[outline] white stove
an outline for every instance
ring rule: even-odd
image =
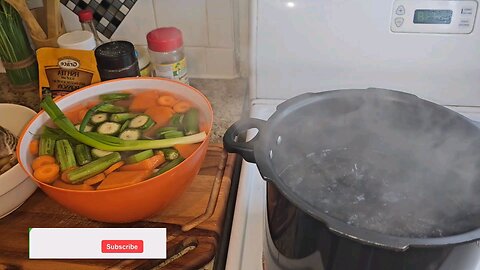
[[[275,111],[276,106],[284,100],[302,93],[351,88],[357,89],[373,87],[404,91],[446,106],[476,121],[480,121],[480,22],[476,20],[477,2],[468,0],[457,1],[441,0],[374,0],[358,1],[326,0],[322,1],[302,0],[251,0],[250,94],[251,100],[250,117],[267,120]],[[259,173],[256,165],[243,161],[226,266],[226,270],[263,270],[263,240],[265,232],[266,185]],[[452,259],[442,266],[442,270],[465,269],[480,270],[480,252],[472,253],[469,259],[459,262]],[[249,130],[247,137],[252,138],[255,133]]]

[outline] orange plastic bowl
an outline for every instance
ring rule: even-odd
[[[122,91],[154,90],[171,93],[182,99],[191,101],[199,110],[204,124],[207,130],[207,138],[200,147],[180,164],[166,173],[139,183],[124,187],[107,190],[89,191],[66,190],[42,183],[34,178],[31,163],[34,157],[29,153],[29,145],[35,135],[41,133],[41,129],[50,119],[48,115],[42,111],[33,118],[22,132],[17,150],[19,162],[22,167],[36,183],[49,197],[70,210],[78,214],[97,221],[117,223],[123,223],[141,220],[159,212],[183,193],[198,173],[207,151],[208,141],[213,121],[213,114],[211,106],[207,99],[201,92],[190,86],[172,80],[156,78],[128,78],[104,82],[86,87],[69,94],[56,101],[58,106],[65,111],[81,103],[96,97],[101,94]]]

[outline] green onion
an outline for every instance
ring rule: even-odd
[[[50,117],[55,124],[66,133],[78,141],[94,148],[107,151],[129,151],[153,149],[165,148],[172,147],[177,144],[189,144],[198,143],[204,141],[207,137],[205,132],[201,132],[193,135],[176,138],[155,140],[135,140],[129,141],[120,139],[116,137],[90,132],[80,133],[75,127],[58,107],[55,103],[50,95],[46,95],[40,105]]]
[[[28,40],[21,18],[16,10],[4,0],[0,0],[0,59],[5,62],[12,63],[18,62],[26,59],[34,55],[33,51]],[[30,84],[38,80],[38,69],[36,63],[33,63],[27,67],[19,69],[6,69],[6,73],[9,80],[13,86],[19,86],[19,87]]]

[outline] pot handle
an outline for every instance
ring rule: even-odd
[[[265,125],[266,121],[260,119],[252,118],[242,119],[236,122],[231,126],[226,131],[223,138],[224,148],[229,152],[237,153],[241,155],[247,162],[255,163],[254,150],[254,146],[255,142],[259,137]],[[250,141],[246,142],[240,142],[236,140],[239,134],[252,128],[258,129],[258,133]]]

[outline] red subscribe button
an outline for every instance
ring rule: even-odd
[[[143,253],[143,240],[102,240],[101,244],[102,246],[102,253]]]

